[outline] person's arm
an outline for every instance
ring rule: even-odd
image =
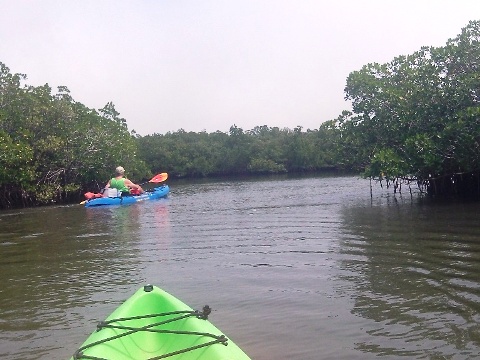
[[[110,179],[107,184],[105,186],[101,191],[101,192],[104,197],[106,196],[105,193],[106,189],[110,188],[111,184],[110,183]]]
[[[144,191],[141,186],[134,183],[128,179],[125,179],[125,180],[124,184],[129,187],[131,188],[138,189],[142,194]]]

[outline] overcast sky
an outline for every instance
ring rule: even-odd
[[[111,100],[130,128],[142,135],[180,130],[199,132],[228,131],[233,123],[247,131],[260,125],[317,130],[322,122],[335,118],[351,105],[344,100],[344,89],[347,75],[370,62],[387,63],[397,56],[410,54],[424,46],[443,46],[449,38],[455,38],[470,20],[480,20],[480,0],[262,0],[0,0],[0,60],[14,73],[26,73],[28,85],[68,86],[73,98],[90,108],[100,109]]]

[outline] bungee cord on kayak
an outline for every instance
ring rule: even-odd
[[[251,360],[231,338],[227,338],[225,334],[212,324],[208,318],[212,310],[207,304],[202,310],[195,310],[165,291],[153,285],[148,284],[139,289],[103,321],[99,322],[96,328],[69,360],[154,360],[162,359],[219,360],[231,359],[240,360]]]
[[[195,317],[199,319],[206,320],[211,312],[211,308],[207,305],[203,307],[202,311],[196,310],[177,311],[128,317],[118,318],[99,322],[97,326],[97,332],[106,328],[123,330],[127,330],[126,332],[97,341],[81,347],[73,354],[73,359],[108,360],[108,359],[85,355],[84,350],[95,346],[139,332],[148,332],[168,334],[201,336],[215,339],[198,345],[181,349],[158,356],[146,359],[147,360],[154,360],[161,359],[184,353],[215,344],[219,344],[228,345],[228,339],[223,335],[215,335],[210,333],[204,332],[180,330],[160,329],[154,328],[159,326],[185,319],[189,317]],[[157,322],[140,327],[135,327],[113,324],[115,323],[150,318],[170,316],[173,315],[181,315],[169,319]]]

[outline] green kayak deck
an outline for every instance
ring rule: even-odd
[[[155,286],[147,285],[139,290],[121,305],[104,321],[98,324],[96,331],[92,333],[77,351],[71,359],[146,360],[160,359],[191,360],[198,359],[207,360],[242,360],[250,359],[238,346],[229,339],[217,328],[207,320],[210,309],[207,305],[201,311],[195,311],[175,297]]]

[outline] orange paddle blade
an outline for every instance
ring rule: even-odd
[[[148,182],[155,183],[159,183],[164,181],[167,180],[168,176],[168,174],[166,173],[161,173],[156,175]]]

